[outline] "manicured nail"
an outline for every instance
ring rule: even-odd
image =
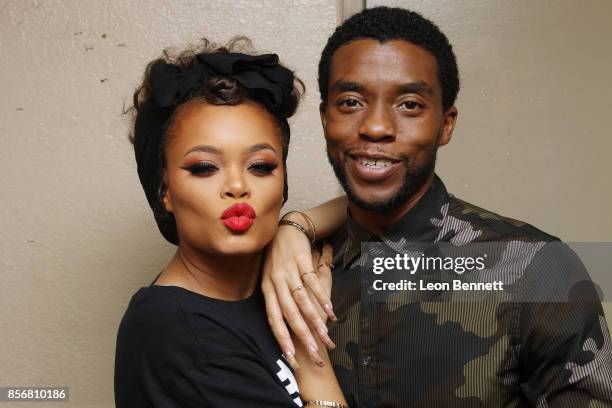
[[[294,370],[296,370],[300,368],[300,367],[297,361],[294,356],[294,354],[292,351],[288,351],[282,354],[285,359]]]
[[[329,336],[325,333],[319,332],[320,336],[321,339],[327,348],[331,350],[335,348],[336,346]]]
[[[325,310],[328,315],[332,321],[337,322],[338,319],[337,318],[330,304],[325,304],[324,307]]]
[[[309,345],[307,348],[311,358],[315,364],[316,364],[321,367],[324,366],[324,363],[320,357],[318,353],[318,349],[317,347],[313,345]]]
[[[334,349],[335,345],[329,336],[327,327],[323,325],[323,326],[318,329],[318,332],[319,336],[325,345],[328,349]]]

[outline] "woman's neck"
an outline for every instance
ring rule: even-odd
[[[259,252],[244,256],[221,256],[202,253],[180,243],[177,251],[155,284],[167,286],[179,286],[212,298],[232,301],[244,299],[251,295],[259,282],[259,275],[263,253]]]

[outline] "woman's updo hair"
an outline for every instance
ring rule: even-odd
[[[166,187],[164,183],[165,159],[164,150],[172,135],[173,123],[181,107],[189,103],[205,103],[215,105],[236,105],[248,101],[256,103],[268,111],[276,121],[282,138],[284,177],[284,202],[288,194],[286,163],[290,138],[290,130],[287,119],[295,113],[304,90],[303,82],[288,69],[279,63],[276,54],[256,55],[251,42],[247,37],[235,37],[224,46],[218,46],[206,39],[181,51],[166,49],[161,57],[150,62],[145,69],[143,81],[133,94],[133,106],[126,111],[133,121],[129,139],[134,145],[140,180],[162,235],[170,242],[177,245],[179,240],[173,215],[165,211],[162,200]]]

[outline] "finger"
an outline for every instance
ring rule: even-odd
[[[293,332],[306,348],[312,360],[319,365],[323,362],[318,353],[318,347],[312,334],[301,314],[294,298],[288,286],[286,281],[277,282],[273,280],[281,309],[284,317]],[[298,287],[300,283],[296,283],[294,287]],[[299,282],[299,276],[295,279]]]
[[[311,289],[324,312],[333,322],[337,321],[328,292],[324,290],[322,286],[319,283],[313,261],[313,257],[312,255],[307,259],[301,256],[297,256],[296,259],[298,265],[299,273],[302,279],[307,285],[309,289]],[[316,256],[317,252],[314,253]]]
[[[262,291],[264,295],[266,311],[269,324],[286,360],[295,371],[300,366],[295,358],[295,348],[284,320],[282,311],[272,284],[269,280],[266,283],[265,279],[262,283]]]
[[[326,244],[322,250],[325,252],[313,251],[312,253],[313,263],[318,266],[316,275],[306,274],[301,277],[308,285],[311,290],[315,295],[317,301],[331,320],[336,322],[337,318],[334,313],[331,304],[330,296],[332,284],[331,271],[329,267],[331,263],[333,252],[331,246]],[[324,306],[329,304],[329,309]],[[311,278],[315,275],[315,279]]]
[[[321,314],[321,310],[316,303],[315,299],[311,298],[309,291],[301,282],[299,283],[296,282],[295,287],[300,289],[294,289],[291,291],[292,295],[302,314],[309,324],[309,326],[315,329],[319,337],[326,347],[330,349],[335,348],[335,345],[329,336],[327,327],[324,320],[326,316],[325,313]],[[289,287],[293,287],[293,284]]]
[[[303,274],[302,279],[305,284],[312,293],[316,301],[319,305],[327,317],[329,317],[332,321],[337,322],[337,318],[335,315],[331,306],[331,302],[329,299],[329,292],[325,285],[322,284],[320,279],[317,273],[311,273]]]
[[[322,249],[321,255],[317,263],[316,262],[317,268],[318,276],[322,283],[326,285],[331,289],[332,277],[331,272],[333,268],[333,249],[331,245],[325,244]]]
[[[311,254],[313,266],[318,264],[320,256],[321,256],[321,251],[319,250],[320,249],[315,248],[311,249]]]
[[[332,282],[333,256],[333,247],[328,244],[324,244],[322,249],[321,254],[317,263],[317,276],[324,292],[321,293],[327,294],[328,298],[331,294]],[[333,322],[337,322],[337,318],[333,311],[333,307],[330,300],[329,304],[330,308],[329,312],[331,313]]]
[[[289,284],[289,288],[291,288],[291,294],[297,305],[301,314],[306,320],[309,326],[315,330],[321,340],[327,347],[331,349],[335,348],[335,345],[329,336],[327,327],[323,318],[318,307],[313,301],[303,283],[300,279],[296,279]]]

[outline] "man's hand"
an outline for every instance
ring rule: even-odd
[[[272,242],[267,247],[262,279],[262,289],[265,299],[268,321],[286,359],[294,368],[298,367],[295,357],[295,349],[286,322],[297,337],[307,349],[312,360],[318,363],[322,362],[318,352],[317,344],[309,327],[313,328],[323,343],[329,348],[336,347],[328,336],[325,321],[327,316],[336,322],[330,299],[331,291],[331,273],[332,249],[327,244],[320,255],[317,251],[312,252],[308,238],[300,231],[290,226],[281,226]]]

